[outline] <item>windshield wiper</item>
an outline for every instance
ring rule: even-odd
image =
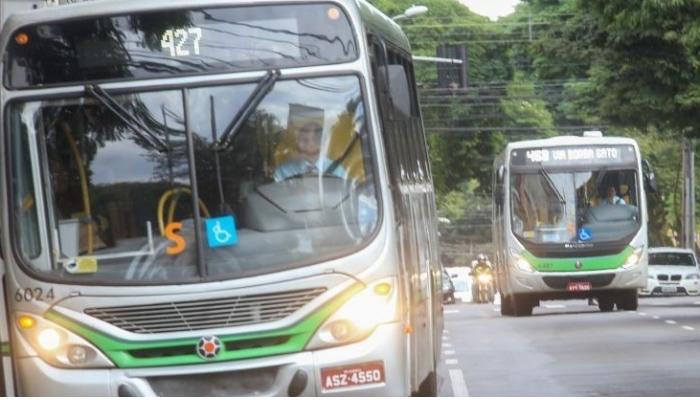
[[[218,143],[215,144],[215,150],[220,151],[228,149],[242,126],[273,87],[275,83],[280,77],[280,70],[269,70],[265,76],[261,79],[246,100],[237,113],[225,129]]]
[[[549,185],[555,193],[558,199],[561,204],[566,204],[566,201],[564,197],[559,190],[549,175],[544,168],[542,164],[540,164],[540,173],[545,179]]]
[[[97,85],[86,85],[84,91],[97,100],[115,115],[133,131],[135,135],[152,147],[161,152],[168,152],[168,146],[163,142],[147,127],[139,119],[135,117],[102,88]]]

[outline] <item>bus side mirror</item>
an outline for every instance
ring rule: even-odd
[[[648,160],[642,160],[643,168],[644,181],[647,192],[648,191],[651,193],[657,193],[658,189],[658,184],[656,176]]]
[[[503,184],[505,173],[505,167],[501,164],[496,171],[496,181],[493,189],[494,199],[497,206],[502,206],[503,202],[504,192],[503,188]]]

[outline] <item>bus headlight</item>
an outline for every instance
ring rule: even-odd
[[[514,251],[511,251],[512,261],[513,259],[513,265],[519,270],[525,272],[535,272],[530,262],[526,259],[520,254]]]
[[[361,340],[370,335],[378,325],[397,320],[398,290],[396,278],[388,278],[373,282],[351,297],[323,323],[314,335],[306,348],[310,350],[351,343]]]
[[[634,267],[638,264],[641,259],[643,252],[644,249],[645,248],[641,247],[636,249],[629,255],[624,263],[621,268],[624,269],[629,269]]]
[[[18,330],[22,336],[31,346],[41,359],[51,365],[61,368],[93,368],[114,367],[113,363],[106,358],[98,349],[81,337],[58,325],[34,314],[23,313],[16,316]]]

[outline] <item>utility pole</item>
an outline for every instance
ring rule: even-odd
[[[682,231],[681,246],[687,248],[694,250],[695,246],[695,200],[694,157],[694,143],[685,137],[682,143],[683,186],[683,202],[681,218],[682,220]]]

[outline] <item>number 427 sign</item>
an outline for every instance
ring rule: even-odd
[[[164,50],[168,50],[172,57],[183,57],[200,54],[200,42],[202,38],[202,29],[197,27],[189,27],[191,28],[171,29],[165,30],[161,38],[161,48]]]

